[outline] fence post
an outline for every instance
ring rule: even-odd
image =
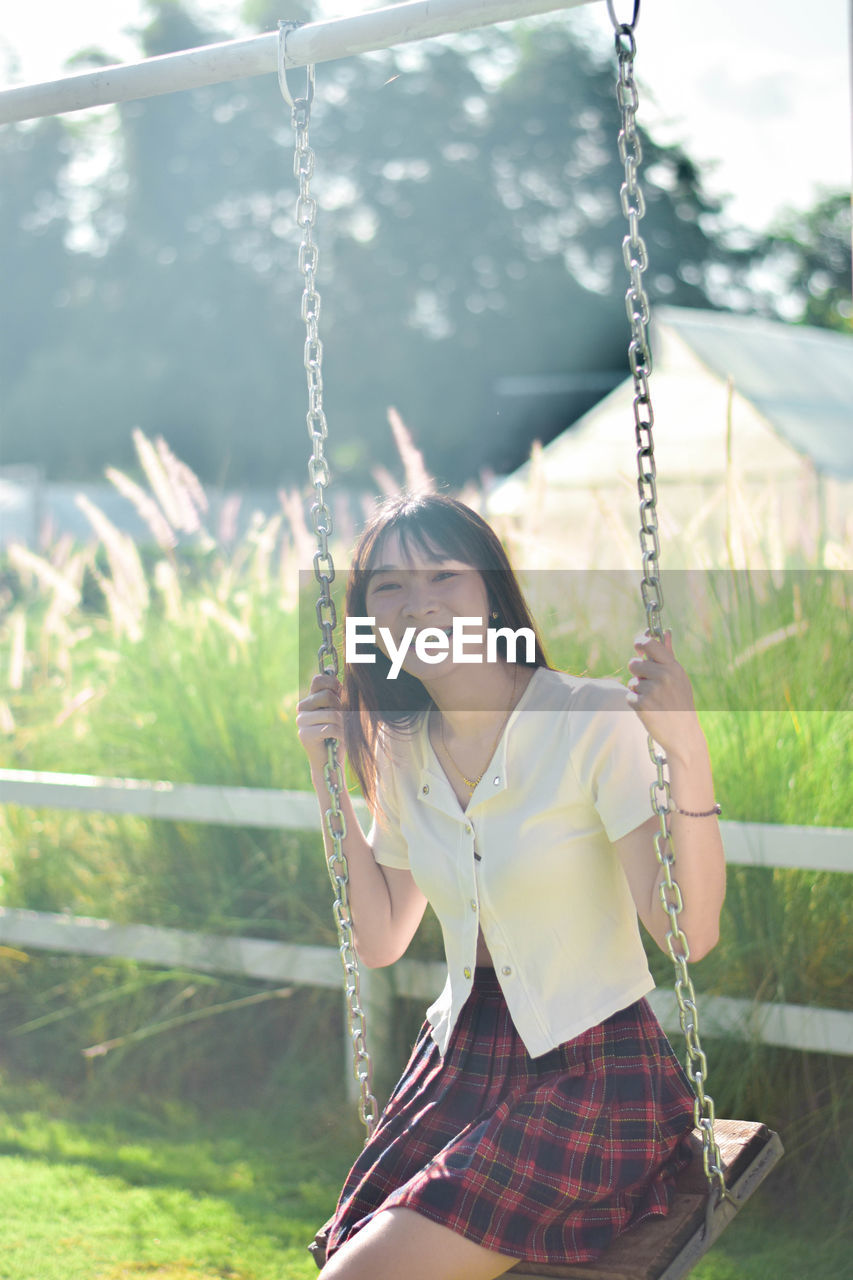
[[[391,968],[369,969],[362,965],[360,973],[360,1003],[365,1015],[366,1037],[371,1058],[373,1074],[372,1089],[381,1107],[387,1099],[399,1073],[394,1032],[395,985]],[[351,1041],[348,1028],[348,1012],[346,998],[344,996],[345,1064],[347,1098],[356,1105],[360,1098],[360,1089],[353,1070]]]

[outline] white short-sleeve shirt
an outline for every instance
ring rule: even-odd
[[[512,1020],[533,1058],[576,1036],[649,992],[654,986],[640,936],[636,909],[613,843],[651,816],[649,787],[656,776],[642,725],[626,703],[624,687],[615,680],[585,679],[538,667],[508,722],[489,765],[464,812],[429,742],[426,715],[412,733],[391,732],[379,759],[378,810],[368,837],[378,864],[408,869],[436,912],[442,930],[448,966],[446,987],[426,1014],[442,1055],[473,983],[478,932],[482,929]]]

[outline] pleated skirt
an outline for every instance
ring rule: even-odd
[[[693,1101],[687,1077],[645,999],[542,1056],[531,1059],[514,1028],[494,970],[477,968],[473,988],[442,1059],[425,1023],[407,1066],[375,1130],[350,1171],[333,1218],[328,1222],[327,1258],[382,1210],[406,1207],[485,1247],[520,1260],[548,1263],[588,1262],[601,1254],[616,1235],[643,1218],[668,1213],[673,1182],[691,1158],[687,1138],[693,1126]]]

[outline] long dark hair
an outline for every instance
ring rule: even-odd
[[[467,564],[481,573],[488,593],[489,608],[498,615],[498,628],[531,628],[536,639],[533,661],[519,663],[533,667],[548,665],[538,632],[505,552],[496,534],[478,514],[461,502],[442,495],[428,494],[390,498],[379,506],[358,541],[348,579],[345,605],[347,617],[365,617],[367,589],[383,543],[392,532],[398,534],[404,552],[413,547]],[[382,724],[412,732],[432,701],[423,683],[402,669],[394,681],[387,678],[391,663],[377,646],[375,663],[345,664],[344,701],[349,759],[370,808],[375,808],[378,736]],[[506,648],[498,638],[498,653],[506,657]]]

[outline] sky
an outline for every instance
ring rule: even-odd
[[[763,230],[787,207],[808,208],[826,187],[849,189],[851,182],[851,0],[717,0],[701,5],[692,0],[643,0],[637,34],[636,76],[641,90],[640,119],[661,142],[681,142],[693,159],[704,166],[710,192],[730,195],[729,220],[756,230]],[[139,57],[131,29],[140,22],[143,0],[43,0],[39,5],[19,1],[6,7],[0,33],[0,76],[8,83],[26,83],[59,78],[66,60],[80,49],[97,44],[118,61],[134,61]],[[604,2],[587,4],[572,12],[571,20],[595,42],[608,47],[613,40]],[[239,0],[192,0],[194,11],[239,35]],[[368,0],[323,0],[330,17],[378,6]],[[630,14],[632,0],[615,0],[620,17]]]

